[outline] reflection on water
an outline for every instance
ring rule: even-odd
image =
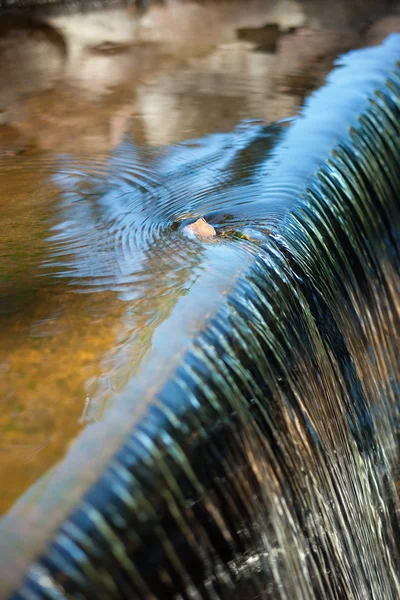
[[[254,3],[253,11],[239,10],[209,14],[189,4],[180,20],[157,6],[138,21],[134,11],[118,10],[76,17],[55,16],[45,25],[21,16],[4,19],[0,28],[0,168],[1,284],[0,325],[0,480],[5,483],[0,500],[0,511],[4,513],[27,488],[63,456],[69,443],[85,425],[101,418],[110,407],[133,407],[138,397],[156,389],[174,367],[193,336],[214,313],[257,247],[257,236],[267,235],[279,213],[276,200],[258,232],[236,216],[265,193],[266,161],[274,165],[276,148],[287,131],[287,121],[270,127],[266,122],[294,114],[311,88],[318,87],[336,54],[367,41],[373,43],[398,26],[396,20],[374,25],[363,39],[357,30],[316,32],[306,27],[310,24],[299,6],[289,2],[268,12],[262,3]],[[217,238],[206,240],[185,236],[182,224],[205,214],[217,229]],[[193,42],[193,25],[200,17],[213,25]],[[259,29],[261,20],[274,26]],[[267,193],[273,198],[273,181]]]

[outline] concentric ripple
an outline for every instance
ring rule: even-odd
[[[57,220],[49,240],[50,250],[44,266],[51,269],[55,277],[68,277],[77,291],[112,290],[134,297],[141,283],[160,278],[163,272],[170,272],[172,280],[174,271],[188,266],[188,245],[192,245],[177,227],[182,220],[220,212],[228,214],[229,210],[246,206],[257,197],[261,183],[257,175],[259,166],[268,158],[284,127],[249,122],[241,125],[232,133],[211,135],[201,140],[154,151],[139,150],[129,143],[124,143],[102,168],[91,165],[76,165],[66,157],[60,157],[60,164],[54,180],[63,192]]]

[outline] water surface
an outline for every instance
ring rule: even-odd
[[[283,12],[274,28],[255,33],[242,16],[194,42],[183,35],[174,43],[157,34],[157,11],[138,34],[134,16],[116,10],[105,17],[86,15],[78,28],[73,17],[56,17],[45,26],[25,19],[12,19],[2,28],[0,42],[0,165],[2,176],[0,180],[0,403],[0,480],[5,483],[0,498],[0,512],[5,513],[28,488],[61,459],[80,431],[103,419],[110,410],[133,416],[173,370],[192,338],[214,314],[257,249],[257,245],[278,219],[283,205],[273,201],[257,233],[240,217],[264,193],[265,163],[274,164],[276,148],[307,94],[321,83],[337,54],[362,43],[358,33],[349,30],[330,33],[309,30],[301,12]],[[204,215],[215,225],[217,237],[207,240],[186,236],[182,225]]]

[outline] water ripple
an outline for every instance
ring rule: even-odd
[[[53,180],[61,190],[61,199],[56,223],[49,238],[49,252],[44,265],[57,278],[68,277],[74,288],[80,291],[108,290],[119,291],[126,296],[128,287],[146,286],[149,293],[150,282],[167,273],[172,280],[174,270],[188,267],[191,262],[188,257],[192,251],[199,253],[199,241],[188,240],[182,231],[182,224],[206,214],[227,213],[227,206],[240,208],[255,198],[259,192],[258,169],[273,149],[284,128],[280,125],[271,126],[262,122],[243,122],[233,133],[209,135],[198,141],[183,143],[172,147],[149,150],[137,148],[128,142],[122,144],[106,163],[78,164],[66,156],[58,156],[59,164]],[[131,298],[135,293],[132,288],[128,294]]]

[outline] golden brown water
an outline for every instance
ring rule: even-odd
[[[188,4],[181,19],[156,7],[138,23],[133,13],[121,10],[87,15],[81,18],[57,16],[45,28],[20,19],[3,21],[0,31],[0,208],[0,432],[0,513],[7,511],[23,492],[60,460],[81,429],[98,420],[110,409],[134,410],[135,397],[159,386],[180,358],[192,336],[216,310],[250,256],[245,240],[228,234],[208,241],[187,237],[177,223],[218,209],[228,200],[238,206],[258,190],[241,186],[241,178],[253,168],[252,163],[235,165],[235,157],[263,122],[294,115],[309,90],[319,85],[338,53],[359,45],[377,42],[389,31],[399,27],[396,18],[373,24],[363,35],[353,29],[330,31],[310,29],[309,16],[291,2],[270,13],[258,2],[249,11],[238,10],[225,20],[223,9],[205,11]],[[236,177],[239,185],[223,182],[215,194],[215,174],[227,167],[231,182]],[[207,136],[216,132],[230,132],[242,120],[250,121],[225,137]],[[169,148],[171,144],[205,137],[201,142]],[[271,135],[271,148],[279,133],[279,126]],[[192,33],[201,22],[204,34]],[[260,30],[258,23],[274,25]]]

